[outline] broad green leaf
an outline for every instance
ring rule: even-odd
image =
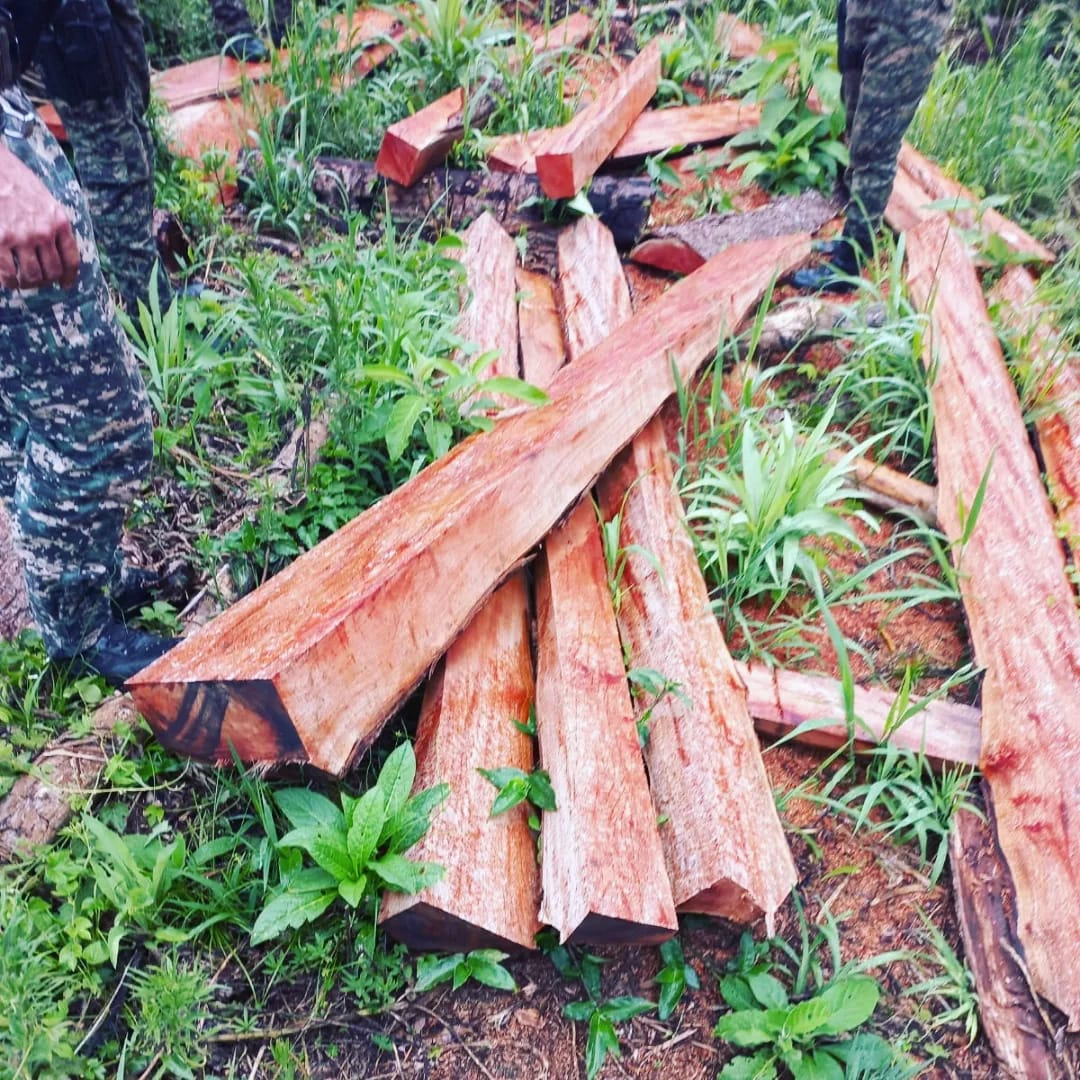
[[[827,1052],[821,1049],[816,1049],[804,1054],[798,1070],[794,1072],[795,1080],[844,1080],[845,1070],[841,1064]]]
[[[719,1038],[736,1046],[747,1047],[773,1043],[784,1025],[770,1022],[769,1015],[765,1010],[743,1010],[721,1015],[714,1028],[714,1035]]]
[[[881,995],[876,980],[867,976],[850,976],[835,981],[818,996],[828,1007],[828,1019],[818,1027],[824,1034],[838,1034],[853,1030],[870,1018]]]
[[[296,929],[317,918],[328,908],[337,895],[336,891],[294,893],[285,891],[273,897],[257,918],[251,933],[251,944],[256,945],[280,936],[286,929]]]
[[[669,969],[660,973],[656,981],[661,983],[661,987],[658,1004],[658,1016],[661,1021],[665,1021],[670,1017],[685,991],[686,983],[681,971],[674,969]]]
[[[605,1017],[615,1023],[622,1022],[656,1009],[655,1003],[643,998],[631,996],[612,998],[602,1004],[601,1009]]]
[[[292,788],[275,792],[273,798],[290,823],[295,828],[322,826],[329,828],[340,828],[343,832],[345,825],[343,813],[335,804],[322,795],[304,788]]]
[[[446,956],[421,956],[417,961],[415,989],[420,993],[452,978],[456,968],[465,961],[465,956],[462,952]]]
[[[516,991],[517,985],[510,973],[499,963],[475,958],[471,953],[468,959],[472,977],[483,984],[493,988],[508,991]]]
[[[360,871],[374,854],[385,824],[386,810],[383,791],[376,786],[368,790],[357,802],[354,809],[352,824],[347,837],[347,850],[356,871]]]
[[[593,1080],[599,1072],[608,1055],[621,1059],[621,1052],[617,1035],[611,1022],[598,1011],[590,1017],[588,1035],[586,1045],[586,1068],[588,1080]]]
[[[550,399],[545,391],[521,379],[509,376],[496,376],[483,381],[479,388],[484,394],[497,394],[515,399],[527,404],[538,406],[546,404]]]
[[[415,754],[411,743],[403,742],[387,758],[381,770],[375,786],[383,793],[386,817],[391,819],[403,810],[409,801],[410,794],[415,780],[416,767]]]
[[[790,1009],[787,1027],[790,1034],[796,1037],[806,1036],[815,1032],[825,1023],[829,1016],[829,1005],[820,995],[799,1003]]]
[[[495,817],[522,803],[527,797],[529,790],[529,784],[527,779],[512,779],[503,786],[496,796],[490,812],[490,817]]]
[[[441,880],[445,869],[435,864],[411,861],[400,855],[389,854],[380,859],[369,861],[366,869],[377,874],[389,889],[394,891],[412,894]]]
[[[719,1075],[719,1080],[776,1080],[777,1072],[773,1056],[767,1051],[761,1051],[751,1056],[741,1056],[734,1059],[723,1068]]]
[[[589,1020],[596,1010],[595,1004],[591,1001],[584,1001],[572,1002],[564,1006],[562,1011],[564,1016],[572,1021],[583,1022]]]
[[[529,791],[528,798],[537,808],[547,811],[553,811],[557,810],[556,797],[548,774],[545,770],[537,769],[529,776],[528,785]]]
[[[734,975],[726,975],[720,981],[721,994],[728,1006],[735,1010],[750,1010],[755,1009],[757,1004],[756,1000],[751,992],[744,976]]]
[[[782,983],[767,971],[748,975],[746,981],[752,993],[759,1003],[769,1009],[785,1009],[788,1005],[788,995]]]
[[[528,780],[528,774],[522,770],[514,767],[502,767],[495,769],[488,769],[478,768],[477,772],[497,788],[501,789],[514,780]]]
[[[338,891],[342,898],[350,907],[355,908],[359,906],[367,892],[367,876],[361,873],[355,880],[338,882]]]
[[[295,828],[280,839],[279,847],[297,847],[307,852],[317,865],[333,875],[338,881],[352,879],[354,868],[348,854],[347,838],[344,832],[331,831],[321,826]]]
[[[450,789],[448,784],[441,783],[418,793],[410,798],[403,809],[388,820],[381,838],[392,853],[399,854],[414,846],[426,833],[429,827],[432,813],[449,795]]]

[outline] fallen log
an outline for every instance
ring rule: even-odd
[[[763,664],[735,661],[735,668],[748,693],[748,709],[759,732],[776,737],[787,737],[800,728],[795,741],[832,750],[845,745],[853,736],[856,746],[863,749],[886,743],[921,754],[933,765],[977,765],[981,747],[979,709],[946,700],[899,702],[896,695],[884,688],[855,686],[853,695],[854,731],[847,728],[843,686],[836,679],[789,670],[775,669]]]
[[[794,196],[780,196],[761,208],[749,211],[707,215],[683,224],[664,226],[653,231],[630,251],[632,261],[661,270],[683,274],[690,273],[724,249],[735,244],[799,232],[815,233],[843,209],[840,205],[813,190]]]
[[[862,500],[880,509],[908,514],[932,527],[937,527],[937,488],[915,479],[902,472],[861,456],[847,461],[850,468],[848,484]],[[848,454],[839,448],[825,451],[824,458],[829,464],[836,464],[848,459]]]
[[[944,216],[937,216],[907,233],[908,285],[917,304],[930,313],[932,334],[926,358],[935,375],[932,387],[939,482],[938,516],[960,562],[959,582],[977,664],[984,668],[981,768],[991,791],[998,838],[1017,891],[1018,931],[1035,988],[1068,1015],[1071,1029],[1080,1024],[1080,936],[1076,935],[1075,912],[1080,909],[1080,792],[1075,779],[1080,769],[1080,730],[1074,720],[1080,709],[1080,620],[1048,499],[1024,425],[1017,396],[989,319],[979,281],[964,247]]]
[[[565,125],[537,157],[537,173],[543,193],[550,198],[571,198],[579,192],[606,159],[656,92],[660,74],[660,53],[658,43],[652,42],[643,50],[617,79],[603,88],[594,100]]]
[[[570,505],[664,402],[742,321],[773,279],[808,260],[809,237],[797,236],[734,248],[675,286],[552,381],[549,404],[498,421],[492,430],[473,436],[278,574],[130,681],[135,700],[167,747],[198,757],[230,762],[234,749],[242,761],[305,760],[333,774],[344,772],[499,582],[555,524]]]
[[[626,161],[684,146],[706,145],[725,140],[740,132],[756,126],[760,119],[760,109],[740,101],[724,100],[695,106],[683,106],[645,111],[635,120],[626,134],[616,145],[609,156],[609,161]],[[494,170],[532,174],[536,172],[536,158],[562,129],[550,128],[504,136],[495,142],[488,154],[488,165]]]
[[[638,721],[650,714],[645,752],[665,863],[675,904],[682,911],[702,913],[748,923],[764,916],[770,934],[775,913],[797,879],[746,706],[745,691],[733,671],[682,516],[661,419],[654,418],[600,478],[598,492],[603,520],[619,519],[619,546],[627,552],[619,581],[618,628],[632,667],[653,669],[679,686],[657,702],[641,702],[636,709]],[[586,218],[560,240],[560,274],[570,342],[572,318],[580,347],[604,336],[632,315],[629,290],[613,243],[597,223]]]
[[[1016,931],[1015,895],[1008,870],[996,842],[992,815],[986,820],[966,809],[955,814],[950,840],[950,856],[956,904],[966,960],[974,978],[981,1027],[1007,1075],[1028,1080],[1072,1080],[1080,1074],[1080,1039],[1067,1034],[1032,993]]]
[[[151,86],[154,93],[170,111],[214,98],[231,96],[239,92],[245,83],[261,82],[269,77],[272,67],[270,62],[247,62],[219,54],[176,66],[154,74],[151,79]]]
[[[34,760],[33,772],[19,777],[8,794],[0,803],[0,861],[7,861],[18,853],[28,853],[49,842],[70,818],[74,801],[95,791],[112,750],[116,729],[122,725],[136,726],[137,716],[129,696],[114,696],[95,711],[91,732],[79,736],[63,735],[52,741]]]
[[[542,209],[537,205],[542,191],[535,177],[452,169],[433,171],[411,188],[382,184],[371,163],[347,159],[319,157],[312,188],[319,202],[338,210],[350,209],[370,215],[386,207],[395,223],[429,222],[442,228],[458,229],[487,210],[511,235],[526,229],[530,240],[546,228]],[[613,233],[620,248],[628,248],[637,240],[647,221],[653,197],[652,183],[645,177],[602,177],[597,177],[589,191],[589,199],[595,213]]]
[[[898,167],[884,215],[885,222],[896,234],[902,234],[913,228],[936,212],[930,209],[934,200],[902,167]]]
[[[520,571],[496,590],[449,649],[425,691],[416,738],[417,773],[415,791],[445,782],[451,790],[448,799],[410,856],[445,867],[441,881],[413,895],[385,893],[379,920],[387,932],[413,949],[459,950],[491,947],[511,951],[533,948],[538,924],[539,870],[524,803],[493,819],[489,813],[497,791],[477,770],[511,767],[530,773],[533,767],[533,740],[513,723],[526,724],[534,697],[527,589]],[[463,257],[470,294],[459,321],[458,335],[492,354],[491,375],[518,375],[518,326],[516,310],[516,245],[487,214],[467,229]]]
[[[987,237],[996,234],[1014,251],[1040,262],[1049,263],[1055,261],[1054,253],[1045,245],[1035,239],[1021,227],[994,209],[978,210],[979,199],[967,188],[947,176],[938,165],[928,159],[905,141],[899,154],[899,166],[936,202],[953,202],[954,208],[949,211],[955,221],[965,228],[980,228]]]
[[[466,119],[474,126],[481,126],[495,109],[500,88],[496,87],[467,96],[464,88],[458,88],[430,103],[413,114],[389,126],[385,132],[375,164],[380,175],[405,187],[411,186],[432,167],[441,163],[452,148],[465,134]],[[539,53],[575,48],[590,36],[595,22],[583,12],[576,12],[549,28],[542,27],[532,37],[532,48]]]
[[[1075,564],[1080,568],[1080,355],[1070,351],[1054,328],[1051,313],[1036,297],[1036,282],[1029,270],[1014,265],[1004,273],[990,293],[991,304],[995,305],[1006,327],[1019,335],[1017,345],[1030,359],[1034,367],[1037,397],[1035,427],[1039,450],[1061,533],[1068,544]]]
[[[558,809],[543,813],[542,920],[558,929],[560,940],[594,944],[653,943],[666,939],[678,928],[675,909],[638,738],[595,510],[590,499],[583,498],[571,514],[545,541],[537,573],[537,729],[541,759],[551,777]],[[574,361],[585,355],[632,314],[629,295],[610,236],[595,219],[583,219],[559,238],[559,271],[568,355]],[[596,245],[609,255],[603,268],[592,255]],[[613,265],[617,276],[602,272]]]

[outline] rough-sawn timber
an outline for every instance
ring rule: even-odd
[[[555,376],[547,405],[516,413],[463,443],[277,575],[130,681],[132,693],[164,744],[178,751],[224,763],[234,752],[245,762],[306,761],[333,774],[342,773],[441,654],[491,591],[551,528],[571,504],[675,390],[674,376],[686,382],[726,335],[733,334],[772,281],[808,260],[810,238],[804,235],[731,248],[654,301],[588,354]]]

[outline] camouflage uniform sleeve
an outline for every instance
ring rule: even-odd
[[[148,471],[152,453],[152,425],[146,394],[133,352],[120,327],[97,257],[86,203],[60,147],[44,127],[19,90],[0,91],[11,106],[30,117],[24,136],[5,128],[3,144],[41,179],[73,221],[81,258],[77,283],[68,291],[58,286],[22,291],[0,290],[0,495],[11,512],[26,575],[30,605],[51,656],[69,657],[91,644],[110,616],[106,589],[119,568],[118,546],[124,518]]]

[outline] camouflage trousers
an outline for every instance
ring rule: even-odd
[[[115,310],[99,264],[86,203],[60,146],[35,115],[25,136],[5,130],[3,144],[34,172],[65,208],[74,225],[82,263],[76,284],[70,290],[55,286],[23,291],[0,290],[0,495],[15,524],[16,543],[23,560],[31,609],[51,656],[69,657],[92,643],[109,618],[108,589],[120,571],[119,543],[124,517],[149,468],[152,454],[152,425],[146,394],[134,355],[116,320]],[[30,110],[27,98],[18,90],[0,91],[17,108]]]
[[[39,49],[45,92],[59,113],[74,154],[76,167],[88,202],[103,268],[128,312],[136,313],[138,300],[146,302],[151,274],[157,273],[159,297],[164,308],[172,298],[168,278],[158,265],[153,229],[154,183],[154,147],[146,116],[150,101],[150,74],[142,25],[135,0],[107,0],[123,63],[123,92],[97,100],[70,101],[50,73],[66,61],[47,33]]]
[[[943,43],[951,12],[951,0],[839,0],[838,13],[839,62],[846,119],[850,162],[846,176],[850,202],[844,236],[863,251],[870,251],[893,187],[902,139],[929,84]]]

